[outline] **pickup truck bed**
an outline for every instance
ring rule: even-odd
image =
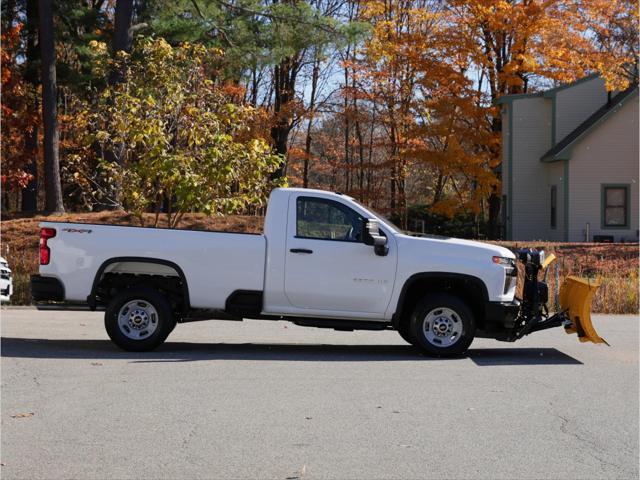
[[[64,298],[70,302],[86,302],[96,277],[96,272],[147,275],[175,276],[181,271],[188,280],[189,301],[192,308],[224,310],[226,301],[233,291],[246,290],[259,291],[263,290],[266,241],[264,235],[218,232],[113,226],[85,224],[42,222],[41,228],[55,228],[56,236],[48,240],[48,246],[54,252],[49,265],[41,267],[41,273],[55,272],[64,278]],[[161,259],[168,265],[139,261],[135,259]],[[96,249],[97,245],[108,246],[108,249]]]

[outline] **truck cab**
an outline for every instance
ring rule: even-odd
[[[476,296],[487,302],[499,304],[512,301],[515,293],[515,255],[501,246],[436,236],[408,236],[383,217],[344,195],[317,190],[297,189],[280,189],[272,193],[266,219],[267,255],[265,271],[264,313],[285,313],[297,315],[390,321],[396,312],[400,295],[410,293],[415,284],[428,284],[435,289],[437,282],[464,285],[467,291],[477,289]],[[377,253],[366,239],[366,226],[372,221],[377,223],[379,234],[385,241],[385,251]]]

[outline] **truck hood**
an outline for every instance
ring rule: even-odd
[[[515,259],[514,253],[507,248],[492,244],[476,241],[455,238],[435,235],[431,235],[411,236],[403,234],[397,236],[402,238],[400,242],[431,249],[435,253],[441,250],[449,255],[453,253],[460,256],[471,257],[485,256],[489,258],[496,256]]]

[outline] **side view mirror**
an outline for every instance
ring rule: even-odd
[[[375,254],[379,256],[387,256],[389,249],[387,245],[387,237],[380,233],[379,222],[377,219],[364,219],[362,223],[362,228],[361,237],[366,245],[370,245],[374,247]]]

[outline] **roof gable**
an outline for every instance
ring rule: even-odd
[[[634,84],[626,90],[617,94],[606,104],[596,111],[543,155],[540,161],[551,162],[562,160],[567,160],[570,156],[572,147],[575,143],[580,141],[586,134],[595,128],[613,114],[618,111],[624,103],[638,93],[638,85]]]
[[[509,103],[515,100],[542,97],[550,98],[562,90],[573,87],[582,83],[595,79],[599,77],[599,73],[594,73],[576,80],[572,82],[560,85],[551,89],[532,93],[512,94],[503,95],[494,102],[496,104],[504,104]]]

